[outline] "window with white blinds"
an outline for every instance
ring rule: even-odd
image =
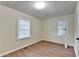
[[[18,37],[19,39],[28,38],[30,37],[30,21],[24,20],[18,20]]]

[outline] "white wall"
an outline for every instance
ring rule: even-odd
[[[68,37],[68,43],[66,44],[71,45],[73,46],[74,44],[74,15],[65,15],[67,16],[62,16],[48,19],[44,20],[43,27],[44,27],[43,34],[43,39],[45,39],[45,40],[54,42],[64,44],[63,42],[65,42],[61,39],[59,39],[56,33],[58,32],[56,32],[57,30],[56,25],[57,27],[57,21],[60,20],[68,20],[68,33],[69,39]],[[63,40],[67,40],[66,38]]]
[[[79,40],[76,40],[76,38],[79,38],[79,2],[78,2],[75,9],[75,40],[74,38],[75,43],[74,47],[76,55],[77,56],[79,57]]]
[[[28,15],[15,10],[2,6],[0,6],[0,56],[3,52],[4,53],[9,51],[20,47],[26,45],[26,46],[35,42],[39,41],[41,37],[40,34],[41,36],[41,29],[42,31],[41,26],[41,20],[38,19]],[[31,26],[32,24],[31,28],[32,26],[31,31],[32,33],[30,34],[32,34],[31,37],[31,38],[23,40],[17,40],[17,24],[18,16],[21,16],[26,18],[26,19],[31,21],[32,22]]]

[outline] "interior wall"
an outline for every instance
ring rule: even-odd
[[[79,57],[79,40],[76,40],[76,38],[79,38],[79,3],[78,1],[75,9],[75,36],[74,40],[75,44],[74,47],[76,55],[77,56]]]
[[[32,43],[40,41],[41,37],[41,29],[42,31],[41,26],[42,26],[41,23],[42,23],[41,20],[28,15],[20,12],[13,9],[8,8],[3,6],[0,6],[0,54],[2,54],[11,50],[16,49],[22,46],[26,45],[27,47],[28,44],[32,44]],[[32,24],[31,25],[31,38],[26,39],[22,40],[17,40],[17,31],[18,27],[17,29],[17,23],[18,17],[23,17],[27,19],[25,20],[30,20]]]
[[[74,43],[74,15],[65,15],[67,16],[62,16],[48,19],[44,20],[43,27],[43,39],[45,40],[54,42],[64,44],[63,41],[64,40],[66,40],[68,45],[72,45],[73,47]],[[60,20],[66,20],[67,18],[68,22],[68,41],[65,37],[63,40],[59,38],[58,37],[56,33],[57,33],[57,27],[56,29],[57,23],[57,21]]]

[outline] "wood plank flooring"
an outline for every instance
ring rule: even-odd
[[[64,48],[64,45],[59,44],[46,41],[41,41],[39,42],[34,44],[24,49],[19,50],[15,52],[9,54],[4,57],[75,57],[75,55],[73,47]]]

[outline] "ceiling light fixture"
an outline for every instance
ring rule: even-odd
[[[45,8],[46,6],[45,2],[36,2],[35,4],[35,8],[39,9],[40,10]]]

